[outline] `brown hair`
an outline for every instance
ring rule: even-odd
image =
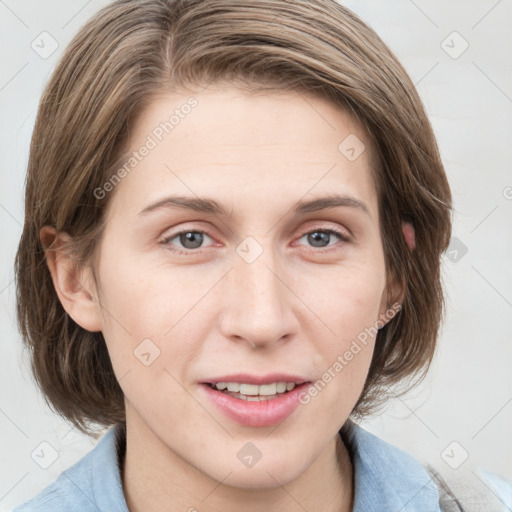
[[[111,177],[133,123],[156,94],[183,86],[226,80],[246,85],[250,89],[293,90],[323,96],[349,109],[365,127],[375,152],[373,170],[378,197],[382,239],[388,282],[398,282],[405,292],[400,313],[379,330],[368,377],[352,415],[365,417],[389,396],[388,387],[409,377],[425,375],[432,360],[445,309],[440,271],[441,255],[448,247],[451,231],[451,194],[431,126],[420,98],[405,70],[377,34],[353,13],[331,0],[119,0],[102,9],[81,29],[65,51],[42,96],[31,143],[25,196],[25,222],[16,257],[17,304],[19,328],[30,353],[33,373],[50,406],[84,432],[91,433],[91,423],[105,426],[124,421],[124,396],[114,374],[102,333],[85,331],[66,314],[55,291],[38,231],[47,225],[70,235],[77,265],[91,264],[104,227],[104,213],[111,196],[99,200],[93,192]],[[409,220],[416,230],[416,249],[410,252],[401,231],[401,220]]]

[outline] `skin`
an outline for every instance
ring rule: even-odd
[[[370,173],[370,146],[363,128],[342,108],[322,98],[293,92],[249,93],[221,84],[193,94],[199,104],[114,188],[107,211],[108,225],[98,248],[97,287],[88,268],[76,272],[65,255],[58,250],[47,258],[58,295],[69,315],[85,329],[103,332],[116,375],[125,395],[127,426],[127,450],[122,482],[130,511],[192,510],[207,511],[337,511],[350,512],[353,504],[353,467],[338,432],[356,404],[368,372],[375,340],[370,337],[366,346],[306,405],[302,404],[279,425],[271,427],[246,427],[223,415],[202,393],[198,382],[207,377],[243,371],[259,375],[275,372],[295,373],[315,382],[346,351],[359,333],[386,315],[398,292],[386,279],[376,191]],[[185,102],[191,93],[172,92],[155,99],[135,124],[129,143],[130,151],[140,148],[154,128]],[[214,199],[226,208],[228,216],[174,209],[160,209],[145,215],[138,215],[146,206],[172,194]],[[345,206],[294,216],[290,211],[295,202],[335,194],[352,196],[365,203],[368,212]],[[356,135],[367,148],[355,161],[349,161],[337,147],[350,133]],[[248,235],[256,239],[263,253],[249,264],[235,250]],[[160,355],[147,367],[132,353],[147,338],[160,349]],[[249,440],[260,450],[262,457],[251,469],[243,466],[236,454]],[[352,237],[348,243],[329,233],[321,245],[304,234],[317,230],[338,229]],[[183,239],[175,235],[182,230],[206,232],[200,248]],[[45,244],[67,237],[45,227],[40,235]],[[415,241],[411,225],[403,225],[411,249]]]

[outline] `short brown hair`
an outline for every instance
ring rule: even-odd
[[[124,421],[124,395],[115,377],[102,333],[85,331],[67,315],[58,298],[45,259],[45,249],[38,235],[43,225],[70,234],[77,265],[91,264],[104,227],[104,213],[111,196],[100,200],[93,192],[112,176],[130,128],[157,93],[193,84],[205,84],[223,80],[246,85],[248,89],[290,90],[319,95],[347,108],[364,125],[374,150],[372,170],[378,196],[380,225],[388,282],[398,282],[405,293],[399,314],[379,330],[366,384],[351,415],[365,417],[386,399],[388,387],[412,376],[424,376],[432,360],[445,308],[440,271],[441,255],[448,248],[451,232],[451,193],[430,123],[418,94],[406,71],[376,33],[352,12],[331,0],[118,0],[102,9],[81,29],[65,51],[41,98],[31,144],[26,185],[24,226],[16,257],[17,307],[19,327],[25,344],[30,350],[33,373],[50,406],[84,432],[91,433],[90,424],[105,426]],[[401,221],[412,222],[416,236],[416,249],[410,252],[402,234]]]

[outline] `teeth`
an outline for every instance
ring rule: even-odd
[[[246,384],[240,384],[239,386],[239,390],[238,390],[241,394],[254,396],[259,394],[258,391],[259,391],[259,387],[258,385]]]
[[[226,390],[233,393],[239,393],[248,397],[265,396],[270,396],[292,390],[296,387],[296,383],[279,382],[261,385],[233,383],[220,382],[215,384],[215,388],[220,391]]]
[[[275,395],[277,392],[277,383],[270,383],[272,384],[267,384],[259,386],[255,386],[256,389],[257,387],[257,391],[255,394],[263,395],[266,396]],[[239,391],[243,394],[247,394],[242,390],[242,385],[241,387],[241,391]]]

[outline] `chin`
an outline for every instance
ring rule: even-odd
[[[275,489],[287,484],[294,480],[297,475],[283,475],[270,469],[268,473],[263,469],[253,472],[252,468],[232,473],[223,483],[224,484],[231,487],[247,490],[258,490],[258,491]]]
[[[291,482],[300,476],[303,470],[303,466],[297,461],[292,459],[284,452],[281,460],[276,460],[275,453],[272,460],[263,461],[264,455],[256,462],[251,466],[245,467],[242,462],[236,464],[219,468],[210,476],[224,485],[239,489],[268,490],[278,488]]]

